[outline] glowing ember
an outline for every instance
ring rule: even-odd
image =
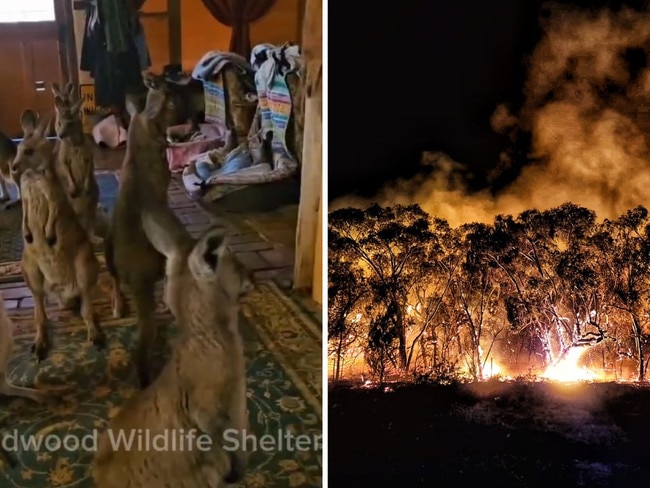
[[[579,360],[587,348],[571,348],[563,360],[549,367],[543,375],[545,379],[570,382],[575,381],[590,381],[598,379],[597,375],[590,371],[585,367],[578,366]]]

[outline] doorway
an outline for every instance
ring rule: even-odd
[[[71,2],[64,0],[21,0],[17,1],[0,1],[0,131],[12,137],[22,136],[19,120],[21,112],[28,107],[45,115],[53,115],[53,97],[51,91],[52,83],[64,84],[69,81],[76,82],[77,77],[76,62],[71,17]]]

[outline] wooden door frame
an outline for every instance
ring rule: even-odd
[[[64,84],[70,82],[76,85],[79,84],[79,67],[76,45],[74,27],[73,5],[71,0],[54,0],[55,10],[55,14],[58,31],[60,62],[63,79]]]

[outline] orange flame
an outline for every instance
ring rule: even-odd
[[[578,365],[580,359],[586,350],[586,348],[572,348],[561,361],[548,367],[542,376],[543,378],[556,381],[572,382],[581,381],[593,381],[599,379],[598,375],[583,366]]]

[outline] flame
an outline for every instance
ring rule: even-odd
[[[555,364],[548,367],[542,376],[543,378],[551,380],[568,382],[583,381],[591,381],[599,379],[596,374],[585,367],[578,366],[578,363],[586,348],[573,348],[569,350],[564,359]]]
[[[502,368],[497,364],[492,361],[490,361],[485,365],[483,373],[486,378],[491,378],[500,375],[502,372]]]

